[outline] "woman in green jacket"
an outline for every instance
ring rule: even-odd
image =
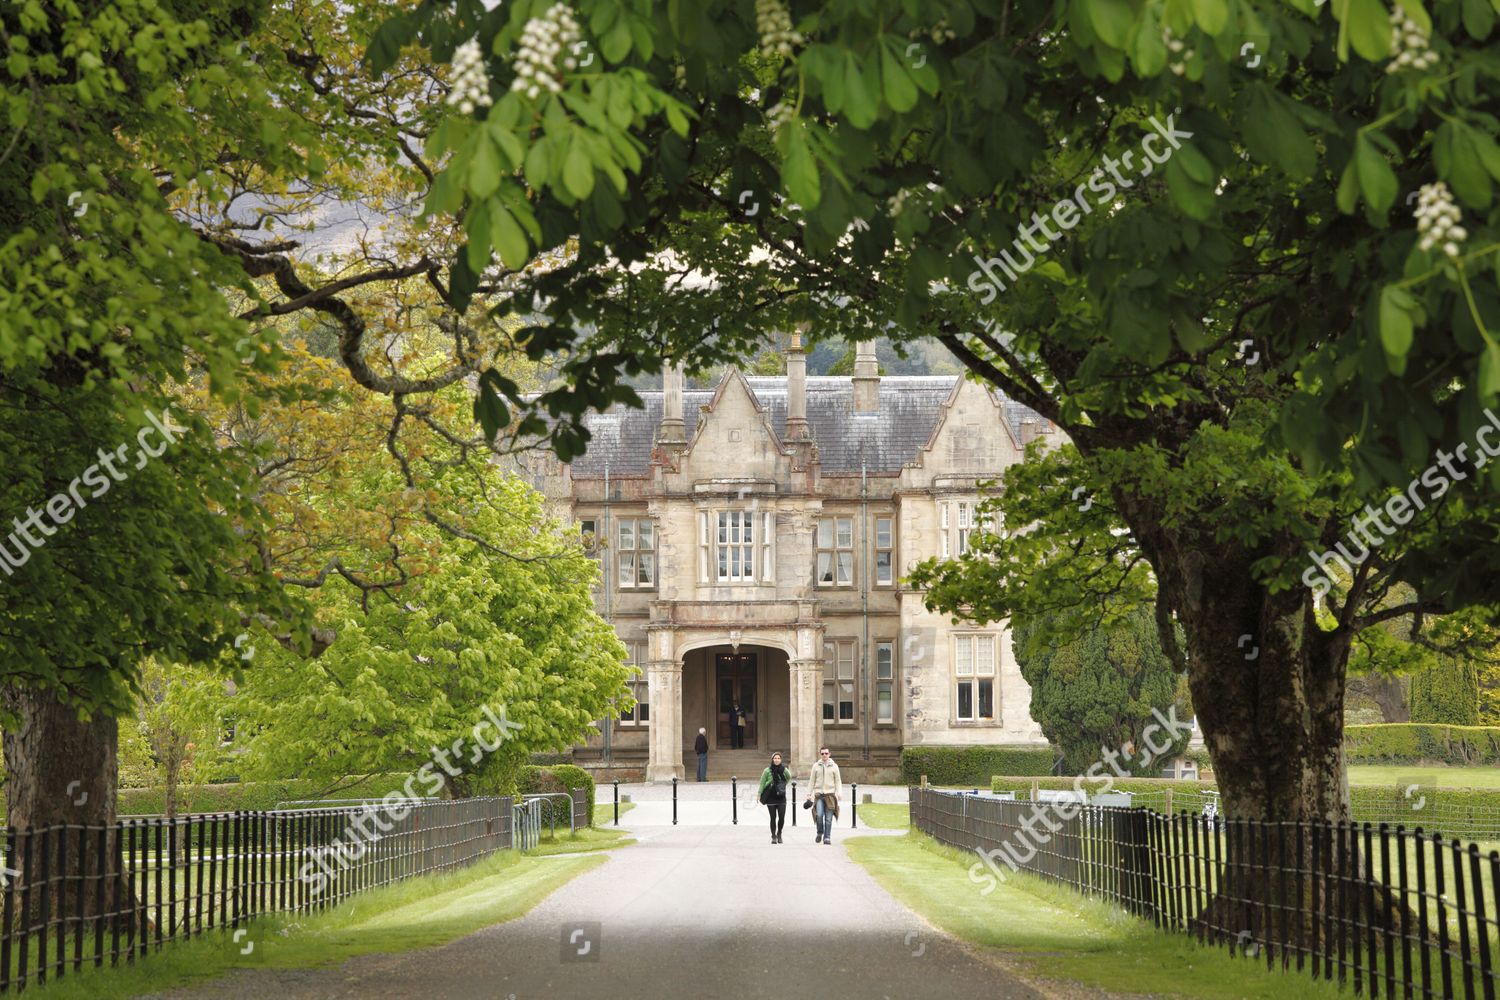
[[[791,775],[782,762],[782,756],[779,752],[772,755],[771,764],[762,772],[758,792],[758,800],[766,805],[769,817],[772,844],[782,843],[782,832],[786,817],[786,789]]]

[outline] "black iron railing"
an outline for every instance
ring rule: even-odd
[[[1500,983],[1495,964],[1500,954],[1500,853],[1387,824],[1260,822],[1180,813],[1169,817],[1145,808],[1114,808],[1004,800],[911,787],[909,794],[912,825],[940,841],[976,853],[969,877],[988,892],[1013,871],[1024,871],[1116,904],[1158,925],[1259,961],[1338,982],[1368,996],[1495,998]]]
[[[330,809],[258,811],[124,819],[109,827],[59,826],[5,831],[5,868],[0,881],[0,993],[76,973],[84,968],[135,962],[167,942],[238,926],[260,914],[307,912],[331,906],[357,893],[412,877],[455,869],[512,846],[510,798],[480,798],[467,800],[385,803]]]

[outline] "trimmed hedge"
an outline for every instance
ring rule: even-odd
[[[574,765],[562,764],[550,767],[544,767],[536,765],[525,765],[518,769],[516,781],[516,791],[517,795],[556,792],[569,792],[577,788],[586,789],[587,814],[587,825],[592,826],[594,819],[594,805],[595,783],[588,771]]]
[[[1058,756],[1051,747],[980,746],[957,747],[905,747],[901,753],[901,770],[903,783],[918,784],[923,774],[933,785],[985,785],[996,775],[1051,775]]]
[[[1386,724],[1346,727],[1344,744],[1347,763],[1353,764],[1397,764],[1416,765],[1426,762],[1460,766],[1500,765],[1500,727],[1456,726],[1415,723]]]
[[[325,784],[299,778],[274,782],[234,783],[180,786],[178,791],[179,813],[225,812],[239,810],[272,810],[279,802],[320,798]],[[120,789],[118,810],[121,815],[161,815],[165,809],[165,790],[160,787]],[[347,788],[329,794],[326,798],[375,798],[403,789],[406,775],[375,775],[363,779]]]
[[[1129,792],[1134,795],[1133,804],[1165,811],[1165,792],[1170,789],[1173,793],[1173,813],[1186,809],[1196,811],[1200,809],[1208,791],[1216,791],[1216,783],[1200,781],[1133,777],[1115,777],[1111,772],[1105,772],[1112,780],[1109,791]],[[1077,779],[1073,777],[1057,777],[1035,778],[1020,776],[995,776],[990,783],[991,791],[1013,791],[1019,793],[1017,798],[1028,798],[1034,780],[1039,789],[1052,790],[1073,790]],[[1080,789],[1091,796],[1106,790],[1103,780],[1093,780],[1084,777]]]
[[[1438,788],[1419,783],[1415,788],[1387,785],[1358,785],[1350,787],[1351,817],[1358,823],[1404,825],[1409,829],[1421,828],[1428,833],[1438,832],[1445,836],[1487,841],[1500,840],[1500,789]],[[1133,793],[1132,805],[1166,812],[1166,790],[1173,790],[1172,812],[1199,812],[1209,799],[1208,793],[1217,791],[1215,782],[1115,777],[1110,790]],[[1035,778],[1023,776],[997,776],[989,783],[992,791],[1015,791],[1020,799],[1028,799],[1033,782],[1041,789],[1072,790],[1075,778]],[[1091,795],[1104,790],[1101,782],[1084,779],[1081,789]]]

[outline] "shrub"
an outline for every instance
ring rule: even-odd
[[[932,785],[987,785],[994,775],[1051,775],[1058,756],[1051,747],[982,746],[951,747],[905,747],[901,754],[902,779],[906,784],[917,784],[924,773]]]
[[[1116,777],[1110,774],[1111,781],[1107,788],[1102,778],[1097,780],[1084,778],[1078,788],[1091,796],[1103,791],[1132,792],[1132,805],[1166,812],[1166,791],[1171,790],[1173,796],[1172,809],[1173,814],[1184,810],[1200,812],[1208,797],[1206,793],[1216,791],[1215,782],[1152,778]],[[1052,777],[1032,779],[1020,776],[997,776],[990,781],[991,791],[1013,791],[1018,793],[1018,798],[1028,798],[1034,780],[1039,789],[1056,790],[1073,790],[1078,779],[1074,777]]]
[[[574,765],[563,764],[545,768],[537,765],[525,765],[518,769],[516,777],[516,795],[561,792],[569,792],[580,787],[586,790],[587,816],[587,825],[593,825],[594,809],[594,780],[588,771]]]
[[[1345,729],[1345,750],[1348,763],[1415,765],[1424,762],[1461,766],[1500,764],[1500,727],[1467,727],[1414,723],[1395,723],[1365,726],[1350,726]]]
[[[183,785],[178,788],[180,813],[228,812],[239,810],[272,810],[281,802],[327,798],[375,798],[403,788],[407,776],[392,774],[365,777],[348,787],[323,795],[326,784],[302,779],[268,782]],[[120,789],[118,806],[120,815],[161,815],[165,808],[165,790],[160,787]]]
[[[1436,788],[1418,783],[1416,788],[1388,785],[1351,786],[1350,793],[1352,819],[1359,823],[1404,825],[1409,829],[1421,828],[1427,833],[1486,841],[1500,839],[1500,789]],[[1214,782],[1114,777],[1110,791],[1132,792],[1132,805],[1165,813],[1167,808],[1166,791],[1172,790],[1171,813],[1186,811],[1198,813],[1217,789]],[[1041,789],[1073,790],[1075,777],[1032,778],[1021,776],[997,776],[989,783],[993,792],[1013,791],[1021,799],[1028,799],[1033,782]],[[1091,795],[1104,789],[1101,783],[1085,779],[1080,788]]]
[[[1480,678],[1479,663],[1442,655],[1436,664],[1412,676],[1410,691],[1410,722],[1467,726],[1479,724]]]

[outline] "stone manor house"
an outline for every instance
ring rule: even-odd
[[[575,750],[578,763],[657,781],[694,777],[693,743],[700,727],[708,731],[712,777],[755,777],[775,749],[802,775],[824,743],[830,746],[848,781],[892,777],[903,745],[1045,745],[1004,625],[974,626],[925,610],[922,593],[900,583],[908,568],[927,557],[960,555],[976,525],[977,486],[1019,460],[1026,442],[1060,432],[1030,409],[960,376],[879,376],[872,343],[858,344],[853,377],[807,377],[804,350],[794,335],[783,377],[747,377],[732,368],[713,391],[684,391],[681,370],[667,370],[662,391],[641,393],[646,409],[618,409],[591,417],[588,453],[566,466],[551,458],[532,470],[554,514],[578,524],[602,565],[597,608],[615,627],[641,674],[634,686],[638,707]],[[731,750],[730,709],[737,700],[745,712],[744,750]]]

